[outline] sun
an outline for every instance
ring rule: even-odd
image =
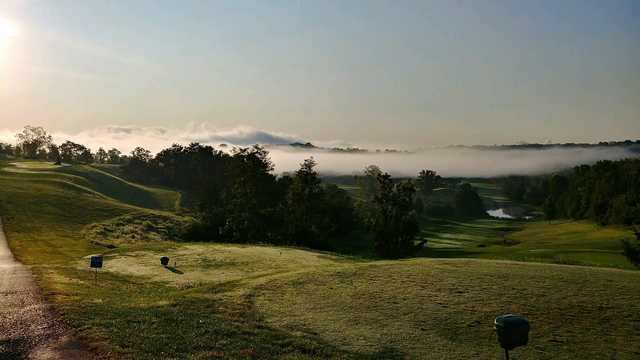
[[[10,44],[15,37],[19,35],[20,30],[18,25],[15,22],[3,17],[0,17],[0,49],[4,48]]]
[[[19,34],[19,28],[18,26],[15,22],[8,19],[0,16],[0,36],[5,37],[13,37]]]

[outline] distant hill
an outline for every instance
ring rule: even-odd
[[[535,143],[483,145],[451,145],[443,148],[462,148],[478,150],[488,150],[492,151],[501,150],[542,150],[558,148],[565,149],[570,149],[574,148],[579,149],[596,148],[619,147],[626,148],[635,153],[640,153],[640,140],[626,140],[622,141],[604,141],[596,143]],[[294,150],[310,150],[323,151],[337,153],[415,153],[420,150],[377,149],[373,150],[355,147],[327,147],[317,146],[309,142],[296,142],[289,144],[272,145],[264,146],[268,148],[280,148],[278,149],[288,148]]]

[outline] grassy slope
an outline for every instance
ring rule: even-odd
[[[498,349],[491,328],[492,317],[503,312],[521,312],[533,321],[531,346],[515,351],[522,358],[605,358],[630,359],[640,356],[640,338],[637,295],[640,291],[640,272],[604,269],[475,260],[421,259],[387,262],[367,262],[298,250],[267,247],[157,242],[123,245],[109,252],[97,287],[83,257],[105,249],[92,246],[81,234],[86,225],[126,214],[150,212],[83,189],[64,174],[9,173],[0,171],[0,209],[12,247],[19,259],[34,266],[49,299],[71,324],[103,351],[134,359],[181,358],[402,358],[496,358]],[[157,264],[159,256],[167,254],[177,263],[177,267],[165,269]]]
[[[132,183],[103,170],[98,168],[84,165],[64,167],[58,169],[58,171],[82,177],[90,182],[94,190],[120,201],[143,207],[164,210],[172,211],[178,208],[180,200],[180,196],[178,192],[158,188],[148,187]]]
[[[76,258],[100,250],[77,236],[89,222],[106,220],[113,217],[136,211],[134,207],[113,201],[96,194],[90,189],[82,185],[78,185],[75,179],[51,172],[40,174],[29,172],[6,172],[0,170],[0,212],[3,218],[6,231],[10,239],[10,245],[17,257],[26,264],[37,264],[41,262],[51,264],[63,264],[70,258]]]
[[[532,325],[530,346],[515,350],[513,356],[519,359],[632,359],[640,356],[639,340],[640,304],[635,300],[640,288],[640,273],[619,270],[477,260],[451,260],[415,259],[401,262],[384,262],[348,268],[322,274],[310,273],[299,276],[294,280],[280,279],[259,288],[256,297],[257,307],[265,314],[268,324],[294,332],[318,334],[328,341],[350,351],[384,351],[399,358],[440,359],[495,359],[499,357],[491,324],[496,314],[517,313],[527,316]]]

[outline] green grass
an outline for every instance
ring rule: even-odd
[[[480,196],[484,199],[487,206],[490,207],[501,207],[511,205],[512,202],[503,194],[499,186],[494,181],[488,180],[475,180],[470,183],[477,191]]]
[[[37,175],[30,178],[34,180],[47,180],[51,182],[59,182],[68,187],[75,187],[85,192],[115,200],[128,204],[141,207],[160,210],[173,211],[178,210],[180,203],[180,193],[176,191],[134,184],[96,167],[86,165],[58,166],[46,163],[31,161],[22,161],[9,164],[0,171],[12,173]]]
[[[521,221],[490,219],[458,220],[433,218],[423,221],[421,237],[428,240],[427,247],[420,256],[447,258],[473,258],[496,259],[608,267],[627,269],[635,269],[624,256],[621,239],[633,239],[633,232],[628,228],[610,226],[603,227],[588,221]]]
[[[54,308],[99,352],[124,359],[200,359],[233,358],[321,359],[325,358],[358,359],[450,358],[496,359],[500,352],[491,328],[494,315],[517,311],[532,321],[531,343],[513,352],[515,359],[634,359],[640,357],[640,306],[636,298],[640,291],[640,271],[472,259],[417,259],[397,261],[367,261],[300,249],[247,245],[174,243],[151,237],[145,241],[127,236],[148,231],[161,235],[172,214],[117,200],[109,186],[99,187],[83,167],[73,174],[57,169],[39,169],[32,165],[28,171],[12,172],[0,171],[0,211],[11,246],[19,260],[31,265]],[[440,220],[432,224],[430,236],[442,242],[455,241],[455,246],[428,249],[438,256],[508,257],[511,251],[556,247],[569,254],[584,237],[589,248],[617,249],[609,241],[627,230],[590,227],[588,223],[520,223],[486,220],[465,222]],[[98,285],[94,284],[86,256],[96,253],[105,254],[105,268],[100,272]],[[523,229],[507,236],[512,245],[503,247],[497,234],[515,226]],[[111,238],[118,248],[108,249],[90,242],[96,238]],[[161,267],[158,258],[165,254],[173,260],[168,268]],[[132,231],[118,231],[131,225]]]
[[[155,209],[172,211],[179,209],[180,195],[178,192],[154,187],[149,187],[136,184],[127,181],[110,173],[95,167],[84,165],[75,165],[77,166],[64,167],[57,169],[57,171],[81,177],[85,179],[90,183],[90,187],[96,191],[119,201],[138,206]]]
[[[397,262],[383,262],[322,273],[307,273],[292,279],[279,279],[259,287],[256,296],[257,307],[264,313],[267,324],[296,333],[318,335],[330,342],[350,351],[385,351],[390,357],[420,359],[496,359],[500,356],[491,324],[496,314],[517,313],[526,316],[532,324],[530,345],[513,351],[513,359],[633,359],[640,355],[638,324],[640,320],[640,304],[635,300],[640,289],[640,273],[608,269],[570,267],[553,265],[475,260],[416,259]]]

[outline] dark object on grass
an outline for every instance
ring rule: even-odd
[[[634,227],[634,231],[636,238],[635,244],[630,241],[626,240],[622,240],[623,247],[623,251],[626,258],[635,266],[640,268],[640,227]]]
[[[90,261],[90,267],[93,268],[102,268],[103,264],[103,257],[101,256],[91,256]]]
[[[169,258],[165,256],[164,256],[160,258],[160,261],[163,266],[167,266],[169,262]]]
[[[505,359],[509,360],[509,351],[517,347],[527,345],[530,326],[528,320],[522,316],[507,314],[508,315],[497,316],[494,322],[494,326],[500,346],[505,350]]]

